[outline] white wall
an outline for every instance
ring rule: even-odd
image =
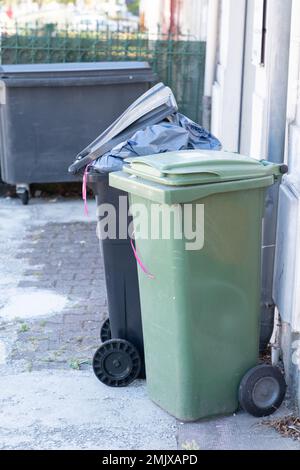
[[[290,388],[294,396],[296,405],[300,411],[300,30],[299,26],[300,10],[300,0],[293,0],[289,78],[289,85],[287,118],[286,161],[289,166],[289,174],[281,188],[280,196],[278,230],[274,290],[274,295],[283,323],[282,344],[286,374]]]
[[[239,134],[242,84],[243,61],[244,45],[244,36],[246,0],[221,0],[220,34],[219,43],[219,56],[216,74],[216,80],[213,87],[212,100],[212,122],[211,126],[212,132],[220,139],[225,150],[237,152],[239,145]]]
[[[289,83],[288,108],[287,114],[288,128],[288,143],[286,157],[288,160],[291,175],[298,183],[300,180],[300,4],[299,0],[293,0],[293,7],[292,29],[291,38],[291,53],[290,60]]]

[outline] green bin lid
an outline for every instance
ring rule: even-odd
[[[164,185],[179,186],[194,185],[261,178],[268,176],[275,176],[280,174],[280,170],[279,166],[237,154],[222,151],[200,150],[192,150],[188,151],[181,151],[131,158],[124,160],[129,164],[123,168],[128,173],[135,175],[147,180],[155,181]]]

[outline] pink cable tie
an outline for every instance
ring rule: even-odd
[[[142,270],[147,276],[150,279],[155,279],[155,276],[150,273],[150,272],[143,263],[140,258],[135,247],[132,238],[131,241],[131,246],[136,260],[138,264]]]

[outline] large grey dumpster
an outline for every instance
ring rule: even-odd
[[[1,65],[0,70],[0,152],[2,177],[5,182],[18,185],[26,203],[26,186],[31,183],[62,182],[74,180],[73,176],[66,171],[77,153],[79,148],[83,148],[122,113],[129,104],[148,89],[156,78],[147,62],[104,62],[95,63]]]

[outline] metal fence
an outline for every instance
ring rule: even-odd
[[[9,30],[4,28],[0,29],[0,63],[5,64],[77,62],[141,60],[149,62],[161,81],[172,88],[178,102],[180,111],[201,124],[202,116],[202,98],[203,94],[206,42],[195,41],[191,36],[169,35],[163,35],[159,31],[154,35],[139,31],[130,32],[117,27],[103,29],[99,27],[96,31],[83,31],[65,27],[58,30],[52,24],[41,27],[35,26],[33,27],[15,27]]]

